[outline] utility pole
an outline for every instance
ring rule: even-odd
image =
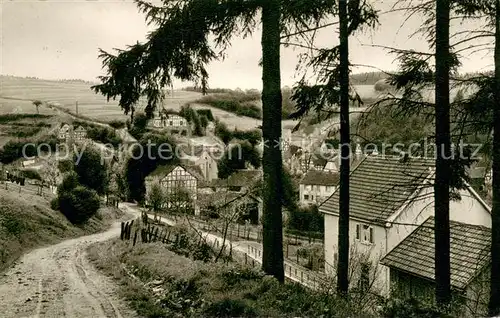
[[[76,115],[78,115],[78,102],[77,100],[75,104],[76,110]]]

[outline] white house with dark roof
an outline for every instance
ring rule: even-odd
[[[453,295],[463,302],[463,316],[487,316],[487,310],[489,295],[489,265],[491,261],[490,249],[491,245],[491,229],[484,226],[467,224],[454,221],[450,221],[450,281]],[[380,263],[390,268],[391,293],[393,296],[405,299],[412,297],[423,298],[431,302],[434,298],[435,284],[434,280],[435,262],[434,217],[429,217],[423,224],[418,227],[382,259]]]
[[[339,174],[337,173],[312,169],[307,172],[302,178],[299,183],[299,200],[300,204],[304,205],[315,204],[321,204],[333,194],[338,184],[339,180]]]
[[[349,237],[351,253],[357,255],[358,264],[350,264],[356,268],[357,275],[351,283],[351,287],[366,280],[367,276],[373,274],[375,292],[388,296],[390,288],[390,275],[389,268],[380,264],[380,260],[434,213],[432,180],[434,175],[434,160],[419,158],[411,158],[406,161],[396,157],[368,156],[356,166],[350,175],[350,214]],[[491,227],[491,219],[490,208],[470,186],[460,191],[461,201],[450,201],[450,220],[478,226]],[[325,230],[324,241],[326,274],[333,274],[337,265],[338,241],[339,192],[337,189],[332,196],[318,208],[324,214]]]

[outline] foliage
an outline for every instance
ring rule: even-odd
[[[201,117],[205,116],[208,120],[209,121],[214,121],[215,119],[211,110],[212,109],[198,109],[196,110],[199,116]]]
[[[109,128],[94,124],[87,121],[76,120],[74,123],[75,125],[79,125],[86,128],[87,136],[89,139],[105,144],[110,144],[116,147],[122,143],[122,139],[118,136],[114,130]]]
[[[261,159],[260,154],[255,147],[253,147],[250,143],[245,141],[246,142],[240,142],[236,144],[231,145],[228,150],[224,155],[222,159],[218,161],[218,177],[221,179],[225,179],[237,170],[246,169],[248,164],[252,165],[255,168],[259,168],[261,165]]]
[[[68,172],[73,171],[74,167],[74,163],[73,161],[68,159],[69,160],[59,160],[58,163],[58,168],[61,173],[65,173]]]
[[[137,114],[134,118],[132,122],[132,126],[129,130],[129,133],[138,140],[142,138],[142,136],[146,133],[149,120],[149,118],[146,114],[141,112]]]
[[[74,160],[75,164],[74,169],[78,176],[78,180],[80,184],[96,191],[100,195],[104,195],[106,192],[108,184],[107,168],[107,164],[102,161],[101,155],[95,148],[88,148],[80,154],[82,155],[79,159],[75,153]]]
[[[17,127],[13,127],[6,132],[8,135],[19,138],[24,138],[31,137],[39,133],[43,129],[39,126],[31,127],[21,127],[15,126]]]
[[[93,216],[96,214],[100,206],[100,199],[98,195],[94,190],[88,189],[79,185],[69,191],[66,191],[59,193],[58,202],[59,209],[67,218],[72,224],[82,224],[88,221]]]
[[[37,180],[42,181],[42,178],[40,174],[37,170],[32,169],[28,169],[26,170],[21,170],[20,173],[21,176],[27,179]]]
[[[2,215],[1,220],[1,225],[6,229],[7,233],[8,233],[14,236],[19,237],[21,234],[26,228],[26,226],[24,222],[10,213],[7,213]]]
[[[77,173],[72,172],[65,176],[65,177],[61,183],[58,187],[58,194],[61,194],[72,191],[74,189],[78,186],[79,186],[78,177]]]
[[[115,120],[113,120],[109,122],[109,124],[110,126],[116,129],[121,129],[126,127],[127,126],[125,121]]]
[[[239,130],[235,128],[233,131],[230,131],[226,124],[220,121],[216,121],[215,126],[215,135],[218,137],[227,145],[234,139],[242,141],[247,141],[254,147],[261,141],[262,137],[262,131],[258,129],[251,130],[245,131]]]
[[[23,158],[34,157],[38,156],[37,149],[41,144],[49,145],[48,146],[52,152],[56,151],[58,140],[51,136],[43,136],[35,140],[25,139],[16,140],[12,140],[6,143],[0,151],[0,162],[7,164],[14,162],[14,161]],[[49,150],[42,146],[41,150]],[[23,153],[23,147],[25,151],[23,155]]]
[[[166,199],[166,197],[162,187],[159,183],[156,183],[152,184],[147,198],[149,206],[151,207],[153,211],[160,211],[165,203]]]
[[[23,120],[24,119],[47,119],[52,117],[54,117],[50,115],[34,114],[1,114],[0,117],[0,124],[11,124],[17,121]]]
[[[426,318],[451,318],[452,316],[444,313],[435,307],[435,305],[432,305],[414,298],[404,300],[396,299],[390,299],[384,304],[382,308],[381,313],[383,317],[392,318],[402,317],[417,318],[423,317]]]
[[[194,125],[194,129],[193,134],[196,136],[202,136],[204,135],[204,131],[208,124],[208,120],[206,120],[206,116],[204,121],[202,121],[200,116],[198,112],[192,108],[189,104],[187,104],[182,106],[179,115],[185,118],[190,123]]]
[[[302,207],[294,210],[290,210],[289,213],[290,213],[287,228],[291,229],[303,231],[324,232],[324,223],[323,214],[319,212],[318,207],[315,205],[306,207]]]
[[[262,119],[261,109],[255,104],[260,98],[260,94],[256,96],[254,95],[248,95],[244,93],[232,93],[230,94],[226,94],[208,95],[197,101],[197,103],[206,104],[211,106],[217,108],[230,112],[234,113],[239,116],[245,116],[258,119]]]
[[[144,181],[146,177],[158,167],[161,165],[178,162],[178,159],[175,155],[174,150],[177,148],[175,142],[168,136],[152,133],[144,135],[142,139],[139,140],[140,147],[134,147],[132,150],[132,157],[128,159],[125,169],[125,174],[130,196],[130,199],[140,202],[144,200],[146,192]],[[148,149],[148,142],[151,142],[150,148],[152,156],[145,155],[145,153],[141,153],[141,149]],[[170,149],[161,148],[161,157],[159,152],[161,145],[171,145]]]

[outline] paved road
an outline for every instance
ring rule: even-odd
[[[0,291],[1,317],[69,317],[73,318],[86,317],[137,317],[135,313],[127,308],[125,304],[115,296],[116,286],[110,279],[97,271],[87,259],[86,254],[86,248],[91,244],[108,240],[119,235],[121,223],[117,222],[106,232],[65,241],[59,244],[35,250],[26,254],[9,270],[0,279]]]

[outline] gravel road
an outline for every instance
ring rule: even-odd
[[[115,294],[116,288],[115,284],[111,279],[100,274],[86,258],[86,249],[90,244],[107,240],[120,235],[120,223],[115,223],[112,228],[105,232],[70,240],[44,248],[34,250],[26,254],[16,262],[12,268],[0,276],[0,291],[1,317],[128,317],[137,317]]]

